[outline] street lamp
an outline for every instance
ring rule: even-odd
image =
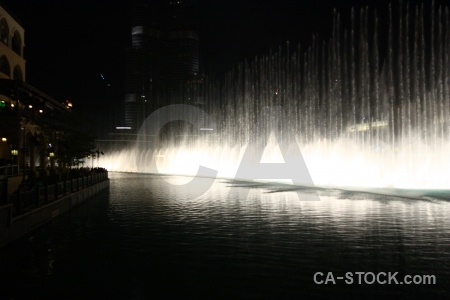
[[[21,127],[22,135],[22,151],[23,149],[22,158],[22,183],[26,182],[25,181],[25,177],[26,177],[25,173],[26,161],[26,131],[24,127]]]
[[[19,154],[19,150],[17,149],[11,149],[11,155],[13,158],[13,164],[17,164],[17,158]]]
[[[53,169],[54,171],[55,167],[55,152],[52,151],[54,150],[50,150],[49,155],[50,161],[50,165],[51,169]]]

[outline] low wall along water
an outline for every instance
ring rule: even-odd
[[[10,242],[32,231],[55,217],[66,212],[103,191],[109,188],[108,172],[103,172],[71,180],[57,183],[57,184],[39,188],[30,191],[18,193],[11,202],[0,207],[0,247],[4,246]]]

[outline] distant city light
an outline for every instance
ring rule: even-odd
[[[215,129],[211,128],[201,128],[198,130],[203,131],[212,131]]]
[[[130,130],[133,128],[129,127],[116,127],[117,130]]]
[[[6,137],[2,137],[2,142],[6,142],[7,140],[7,138]]]
[[[40,108],[39,113],[43,113],[43,110],[41,109]]]
[[[14,108],[16,106],[13,104],[11,104],[11,107]]]
[[[69,108],[67,109],[72,108],[73,105],[72,102],[68,101],[70,100],[65,100],[66,109],[67,108]]]
[[[31,105],[28,106],[31,110],[33,106]]]

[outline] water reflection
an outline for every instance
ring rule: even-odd
[[[116,299],[140,299],[173,295],[181,297],[256,298],[321,297],[325,293],[346,295],[350,297],[364,297],[368,292],[376,296],[443,296],[448,291],[450,274],[450,202],[436,199],[433,194],[417,199],[338,190],[317,190],[321,201],[300,201],[292,187],[276,184],[247,183],[218,180],[208,192],[196,198],[190,197],[197,192],[174,188],[168,189],[164,181],[167,177],[148,175],[112,173],[110,194],[54,221],[32,236],[2,250],[2,281],[7,283],[6,296],[14,298],[29,298],[31,286],[34,294],[47,299],[57,299],[54,290],[65,289],[64,298],[79,299],[88,296],[108,297]],[[340,284],[333,286],[318,286],[313,283],[313,274],[318,271],[340,274],[351,271],[396,272],[403,274],[435,274],[439,280],[436,286],[360,286]],[[249,191],[247,198],[238,197],[239,192]],[[302,193],[312,193],[307,188]]]

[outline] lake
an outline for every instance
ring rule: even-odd
[[[435,192],[417,196],[393,196],[329,189],[300,189],[305,195],[317,193],[320,201],[307,201],[298,196],[292,186],[273,183],[236,182],[218,179],[205,194],[195,198],[195,192],[166,185],[166,179],[173,182],[189,180],[183,177],[125,173],[110,173],[110,190],[67,214],[60,216],[36,231],[0,250],[0,299],[142,299],[175,297],[182,298],[322,298],[329,295],[338,298],[396,297],[401,299],[422,298],[449,298],[450,289],[450,198],[447,194]],[[405,284],[405,275],[434,275],[435,284]],[[353,278],[352,284],[336,277]],[[388,284],[389,272],[396,278]],[[375,275],[379,279],[369,285]]]

